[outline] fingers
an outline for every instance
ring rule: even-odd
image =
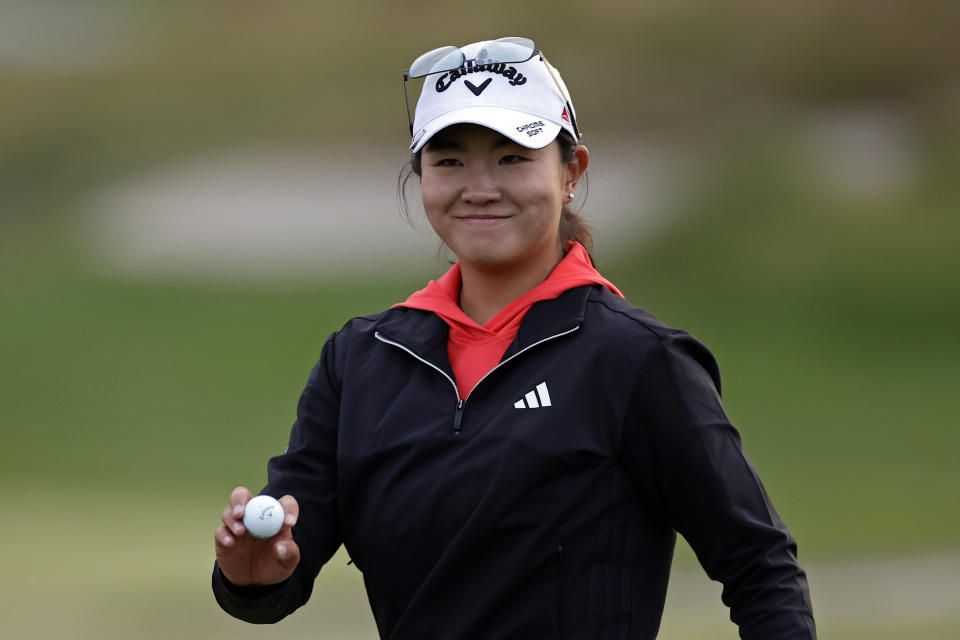
[[[226,526],[220,524],[215,531],[215,543],[218,548],[229,548],[233,546],[236,540]]]
[[[242,519],[245,504],[254,496],[251,491],[245,487],[237,486],[231,493],[230,500],[230,504],[234,518]]]
[[[291,529],[296,523],[299,517],[299,505],[297,500],[291,495],[285,495],[279,499],[284,511],[284,529]]]
[[[221,518],[224,525],[233,535],[238,536],[243,534],[245,530],[242,521],[246,502],[252,497],[252,493],[245,487],[236,487],[232,492],[230,498],[230,503],[222,511]]]
[[[243,505],[240,506],[240,512],[239,516],[235,515],[236,511],[235,506],[227,505],[223,510],[221,516],[223,526],[235,535],[239,536],[243,534],[245,530],[242,522],[243,512]]]
[[[223,524],[216,529],[215,534],[216,544],[227,548],[233,545],[237,537],[245,534],[246,530],[243,524],[243,516],[246,503],[254,496],[246,487],[238,486],[232,492],[230,498],[230,504],[224,507],[221,516]],[[280,533],[286,534],[285,538],[290,540],[290,530],[295,526],[299,516],[299,502],[292,496],[286,495],[279,499],[285,513],[283,528]],[[299,549],[296,553],[299,557]],[[280,558],[278,550],[278,559]]]
[[[254,497],[246,487],[237,487],[231,492],[229,504],[223,509],[221,516],[223,523],[215,529],[215,550],[220,569],[230,582],[237,585],[262,584],[274,584],[288,578],[299,564],[301,557],[300,550],[292,535],[292,529],[299,519],[299,503],[293,496],[285,495],[280,500],[284,513],[284,523],[277,535],[268,540],[250,537],[242,521],[246,504]]]

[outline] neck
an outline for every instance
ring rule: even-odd
[[[563,257],[563,250],[558,246],[555,253],[521,265],[511,265],[506,267],[488,268],[461,262],[461,277],[460,306],[466,315],[482,326],[516,299],[546,280]]]

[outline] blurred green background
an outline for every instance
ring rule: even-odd
[[[818,0],[802,3],[676,1],[492,2],[467,6],[433,2],[159,2],[0,0],[0,477],[11,503],[0,521],[0,615],[11,638],[258,637],[268,630],[238,623],[219,611],[208,590],[213,530],[231,487],[263,485],[266,459],[284,448],[299,392],[326,336],[351,316],[385,309],[445,268],[430,239],[419,256],[355,248],[365,220],[403,220],[395,202],[374,211],[337,211],[306,195],[320,224],[317,240],[343,245],[343,254],[276,269],[256,262],[285,247],[219,246],[232,227],[229,208],[210,228],[210,264],[196,258],[197,236],[189,226],[160,259],[139,260],[161,233],[141,228],[138,241],[111,233],[137,217],[137,189],[171,170],[243,192],[259,173],[229,174],[222,159],[264,150],[279,160],[264,182],[317,157],[348,176],[360,209],[367,189],[396,187],[364,163],[400,172],[407,140],[400,71],[426,48],[507,35],[532,36],[564,75],[593,155],[593,193],[584,204],[604,203],[637,224],[612,230],[595,218],[600,267],[635,303],[706,341],[721,363],[725,403],[778,509],[800,542],[822,638],[950,638],[960,636],[960,399],[960,179],[960,3]],[[358,573],[339,555],[321,575],[311,604],[281,624],[282,637],[376,638]],[[661,637],[735,638],[714,586],[681,546]],[[177,220],[178,193],[168,193],[147,223]],[[605,169],[637,178],[633,188],[603,193]],[[659,186],[659,165],[670,165],[668,197],[650,202],[642,185]],[[285,204],[273,197],[261,213],[267,227]],[[101,215],[117,193],[128,194],[128,208]],[[408,234],[427,238],[417,220]],[[361,226],[336,226],[357,215]],[[159,181],[168,192],[184,182]]]

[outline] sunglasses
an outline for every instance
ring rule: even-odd
[[[577,125],[571,97],[565,87],[559,80],[555,71],[531,39],[520,37],[504,37],[488,42],[471,61],[476,65],[504,63],[520,63],[525,62],[539,55],[565,102],[572,126],[579,140],[581,134]],[[427,76],[432,74],[453,71],[464,66],[468,60],[460,48],[448,45],[431,50],[417,57],[403,73],[405,99],[410,132],[413,136],[413,124],[407,88],[408,80]]]

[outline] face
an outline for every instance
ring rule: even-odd
[[[558,235],[561,210],[566,195],[581,173],[577,161],[567,164],[562,162],[556,140],[542,149],[527,149],[490,129],[476,125],[463,124],[449,127],[436,134],[424,147],[421,160],[421,191],[425,212],[433,228],[447,246],[456,254],[464,268],[495,270],[537,268],[548,264],[548,270],[559,261],[563,253]]]

